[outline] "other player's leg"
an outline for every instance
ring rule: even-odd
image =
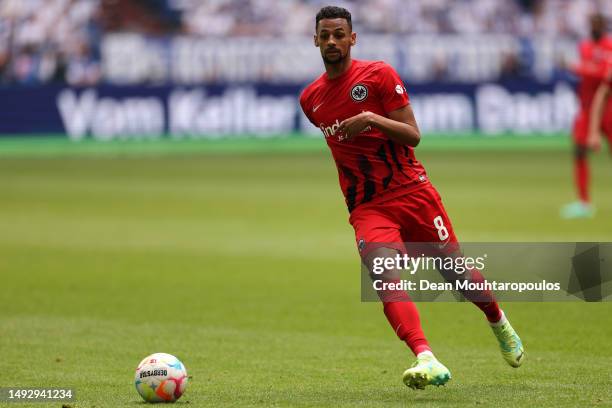
[[[612,96],[608,96],[608,101],[607,99],[606,107],[604,113],[602,128],[603,134],[607,142],[608,146],[608,152],[612,158]]]
[[[593,216],[595,212],[594,208],[591,203],[589,191],[590,183],[590,170],[588,160],[588,147],[576,144],[574,154],[574,181],[578,196],[578,200],[564,206],[561,211],[561,216],[566,219],[579,218],[588,218]]]
[[[589,151],[587,144],[589,120],[589,116],[584,112],[579,112],[575,122],[573,130],[574,150],[573,164],[574,170],[574,182],[578,198],[578,200],[564,206],[561,210],[561,216],[567,219],[592,217],[595,211],[590,200],[590,170],[588,160]]]

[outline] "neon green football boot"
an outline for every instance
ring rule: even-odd
[[[409,388],[423,390],[427,385],[433,385],[437,386],[444,385],[451,379],[451,373],[444,365],[437,360],[433,354],[427,353],[423,353],[416,357],[418,358],[412,366],[403,373],[403,381]]]
[[[561,210],[561,217],[565,219],[588,218],[594,217],[595,213],[595,208],[590,204],[579,201],[564,206]]]
[[[525,354],[521,339],[511,325],[504,313],[499,322],[491,324],[491,327],[498,341],[502,355],[506,362],[511,366],[517,368],[521,366],[525,356]]]

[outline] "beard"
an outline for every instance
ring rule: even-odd
[[[598,41],[604,36],[604,31],[596,29],[592,29],[591,32],[591,36],[593,40]]]
[[[325,54],[322,56],[324,63],[329,65],[340,64],[346,57],[346,55],[343,55],[341,51],[339,51],[339,54],[331,59]]]

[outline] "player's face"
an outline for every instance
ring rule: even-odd
[[[323,59],[326,64],[337,64],[342,62],[350,53],[350,49],[356,42],[356,33],[353,33],[345,18],[336,18],[334,19],[323,19],[319,21],[317,28],[317,32],[314,37],[315,46],[319,47]]]
[[[591,17],[590,19],[591,31],[591,35],[594,40],[599,40],[605,34],[606,30],[606,19],[602,15],[596,14]]]

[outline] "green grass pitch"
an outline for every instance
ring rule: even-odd
[[[156,351],[173,353],[183,360],[192,378],[180,406],[415,407],[507,406],[511,407],[612,406],[612,305],[577,303],[524,304],[508,303],[503,306],[525,342],[527,357],[524,367],[513,369],[505,364],[481,313],[470,304],[419,304],[424,328],[439,359],[450,368],[454,377],[448,386],[415,392],[402,385],[401,374],[413,361],[410,352],[392,333],[377,303],[360,303],[359,264],[352,232],[337,184],[336,170],[327,152],[308,152],[123,156],[93,155],[78,156],[0,157],[0,362],[2,387],[74,387],[78,399],[71,407],[135,407],[143,405],[133,386],[133,370],[141,358]],[[601,154],[594,159],[594,195],[599,214],[592,220],[564,221],[558,217],[559,207],[573,198],[569,152],[562,149],[512,150],[465,149],[461,150],[428,149],[426,143],[416,151],[442,196],[459,238],[465,241],[612,241],[612,161]],[[10,407],[60,407],[61,403],[5,404]]]

